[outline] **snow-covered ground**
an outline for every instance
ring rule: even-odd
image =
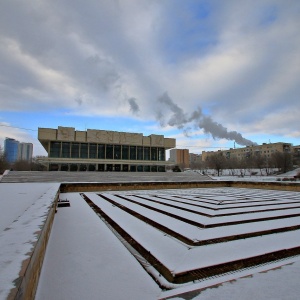
[[[214,180],[223,180],[246,181],[260,181],[264,182],[281,181],[287,179],[293,180],[294,176],[300,173],[300,168],[298,168],[291,171],[281,174],[273,174],[277,172],[274,170],[270,173],[272,174],[267,175],[265,171],[257,169],[243,170],[241,176],[241,172],[238,170],[235,171],[235,175],[231,175],[231,171],[229,170],[223,170],[220,175],[218,177],[216,171],[212,170],[209,170],[205,173],[208,175]],[[190,172],[198,172],[202,173],[202,171],[187,171]]]

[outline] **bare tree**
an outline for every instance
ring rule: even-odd
[[[248,166],[248,158],[244,157],[243,158],[239,160],[238,164],[238,168],[240,173],[240,176],[243,177],[246,175],[246,170]]]
[[[10,168],[10,165],[7,160],[4,152],[1,146],[0,147],[0,174],[3,174],[4,171]]]
[[[272,162],[276,168],[280,169],[281,172],[284,173],[288,171],[292,168],[293,159],[291,153],[283,152],[285,153],[278,152],[276,152],[272,154],[271,159]]]
[[[31,163],[25,160],[20,160],[16,161],[13,165],[13,169],[17,171],[30,171],[31,169]]]
[[[31,166],[31,170],[34,171],[46,171],[47,169],[47,167],[45,165],[41,164],[37,158],[38,157],[33,157],[32,159]]]
[[[212,155],[208,157],[207,162],[209,167],[215,170],[216,170],[218,176],[220,176],[220,171],[224,168],[226,164],[226,160],[222,153],[215,153],[217,154],[212,154]]]
[[[260,154],[258,154],[253,157],[253,165],[254,167],[259,169],[262,177],[263,173],[264,172],[262,172],[265,165],[265,158]]]
[[[228,159],[226,163],[226,166],[232,176],[235,176],[236,174],[236,170],[238,167],[239,162],[238,162],[237,158],[233,157],[229,159]]]

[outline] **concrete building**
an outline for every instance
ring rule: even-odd
[[[9,138],[7,137],[4,142],[4,150],[5,156],[7,160],[9,163],[13,163],[18,160],[18,153],[19,141],[15,140],[16,139]]]
[[[230,148],[229,150],[207,151],[203,151],[202,154],[202,161],[206,161],[209,156],[218,153],[222,154],[224,156],[229,159],[231,158],[235,158],[239,159],[246,158],[253,156],[261,155],[267,158],[271,156],[272,154],[276,152],[285,153],[292,153],[293,146],[289,143],[278,142],[276,143],[264,143],[261,145],[257,145],[249,146],[241,148]]]
[[[202,156],[203,155],[199,154],[190,153],[189,156],[190,167],[197,166],[199,166],[201,164],[202,160]]]
[[[172,138],[166,138],[162,135],[151,134],[150,136],[144,136],[140,133],[132,133],[89,129],[82,131],[78,131],[71,127],[63,127],[59,126],[58,129],[46,128],[38,128],[38,139],[48,153],[48,157],[42,159],[42,163],[51,171],[115,171],[148,172],[164,172],[166,165],[171,164],[165,160],[165,153],[166,149],[174,148],[176,144],[176,140]]]
[[[172,162],[172,163],[180,166],[184,168],[189,168],[189,150],[187,149],[171,149],[170,152],[170,162]]]
[[[31,143],[19,143],[18,152],[18,160],[26,161],[30,163],[32,160],[33,148],[33,144]]]

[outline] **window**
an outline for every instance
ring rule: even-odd
[[[79,143],[73,143],[71,146],[71,157],[74,158],[79,158]]]
[[[114,145],[114,159],[121,159],[121,146],[119,145]]]
[[[62,157],[65,158],[70,158],[70,143],[68,142],[63,142],[62,145]]]
[[[136,160],[136,146],[130,146],[130,159],[132,160]]]
[[[95,171],[96,169],[96,165],[95,164],[91,164],[89,165],[88,166],[88,171]]]
[[[151,172],[157,172],[157,166],[151,166]]]
[[[60,153],[61,143],[59,142],[51,142],[50,145],[50,155],[48,156],[53,157],[60,157]]]
[[[106,159],[113,159],[113,145],[106,145]]]
[[[124,160],[129,158],[129,146],[127,146],[123,145],[122,148],[122,159],[124,159]]]
[[[144,147],[144,160],[150,160],[150,147]]]
[[[88,144],[86,143],[82,143],[80,149],[80,158],[88,158]]]
[[[105,145],[101,144],[99,144],[98,147],[98,159],[104,159],[105,157]]]
[[[77,171],[78,169],[78,168],[77,164],[71,164],[70,167],[70,171]]]
[[[130,168],[130,172],[136,172],[136,166],[135,165],[131,165]]]
[[[80,164],[79,169],[79,171],[86,171],[87,169],[87,165],[83,164]]]
[[[90,144],[89,147],[89,158],[97,158],[97,144]]]
[[[166,170],[165,171],[165,166],[159,166],[158,168],[158,172],[165,172]]]
[[[156,162],[157,158],[157,148],[156,147],[152,147],[151,150],[151,158],[152,162],[154,159]]]
[[[161,161],[165,161],[165,149],[163,148],[158,148],[158,160]]]
[[[143,160],[143,147],[142,146],[138,146],[137,149],[137,160]]]

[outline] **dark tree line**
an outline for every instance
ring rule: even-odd
[[[13,163],[9,163],[6,158],[5,154],[1,146],[0,147],[0,175],[1,173],[2,175],[5,170],[25,171],[42,171],[46,170],[45,166],[41,165],[34,157],[31,162],[26,161],[22,160],[19,160]]]
[[[247,172],[253,175],[258,175],[253,173],[252,169],[258,169],[260,174],[261,175],[265,174],[269,176],[274,169],[278,169],[280,173],[284,173],[292,169],[294,163],[292,153],[287,153],[276,152],[267,157],[263,155],[255,155],[238,159],[234,157],[229,159],[224,156],[223,153],[216,153],[209,156],[206,161],[191,164],[191,168],[200,170],[211,169],[215,170],[219,177],[223,170],[227,169],[232,176],[236,175],[240,176],[244,176]]]

